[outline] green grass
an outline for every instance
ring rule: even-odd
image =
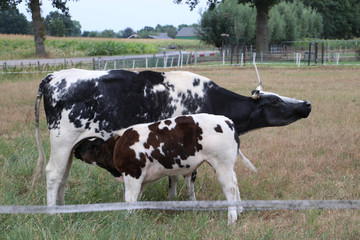
[[[45,41],[45,47],[49,58],[69,58],[74,57],[97,56],[125,55],[134,54],[154,54],[168,49],[170,45],[177,45],[181,50],[186,49],[190,51],[194,49],[204,48],[209,47],[196,40],[166,40],[144,39],[109,39],[93,38],[47,37]],[[31,58],[36,58],[35,53],[34,41],[32,36],[22,35],[12,35],[0,34],[0,60],[22,59]]]
[[[288,68],[259,67],[264,89],[288,96],[310,100],[314,108],[308,119],[301,120],[286,127],[261,129],[241,136],[241,150],[255,165],[259,171],[256,175],[249,171],[238,161],[236,168],[241,196],[244,200],[335,199],[360,199],[359,185],[360,157],[360,92],[356,90],[358,86],[358,68],[320,67]],[[355,210],[260,211],[244,212],[234,226],[227,227],[227,211],[173,211],[139,210],[130,214],[125,211],[93,213],[59,214],[52,215],[36,214],[0,215],[0,239],[262,239],[360,239],[360,212]],[[46,188],[45,179],[35,188],[31,187],[32,172],[36,164],[37,150],[34,134],[34,102],[40,80],[45,74],[16,74],[4,76],[0,83],[0,205],[46,205]],[[74,159],[66,189],[66,204],[80,204],[118,202],[124,200],[124,186],[103,170]],[[220,85],[244,95],[249,94],[256,85],[256,74],[253,68],[225,67],[227,68],[195,68],[190,70],[211,78]],[[195,187],[198,200],[224,200],[223,194],[212,169],[207,165],[202,165],[199,170]],[[167,179],[165,178],[148,186],[141,201],[159,201],[166,200],[167,192]],[[49,144],[43,107],[41,107],[40,128],[46,154],[49,156]],[[179,201],[185,199],[185,189],[181,180]]]

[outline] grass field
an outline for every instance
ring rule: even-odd
[[[182,40],[176,39],[172,40],[146,39],[118,39],[96,38],[66,37],[52,37],[48,36],[45,41],[45,47],[49,58],[69,58],[74,57],[97,56],[123,55],[132,54],[153,54],[168,48],[171,45],[177,46],[181,49],[188,49],[188,50],[207,47],[204,44],[197,40]],[[27,35],[22,35],[0,34],[0,60],[36,58],[34,42],[33,36]]]
[[[241,196],[245,200],[336,199],[360,199],[360,113],[359,68],[338,68],[329,66],[325,68],[319,67],[307,67],[292,69],[265,67],[259,69],[263,84],[264,90],[276,92],[282,95],[311,101],[313,109],[309,117],[285,127],[260,129],[241,136],[241,150],[254,164],[258,169],[258,174],[251,173],[238,160],[236,167]],[[360,239],[360,212],[356,210],[256,211],[243,213],[233,227],[227,227],[227,213],[219,211],[203,212],[142,210],[129,214],[123,211],[116,212],[64,214],[52,215],[0,215],[0,239],[199,239]],[[43,75],[31,75],[8,75],[0,81],[0,171],[0,205],[44,205],[46,201],[46,188],[45,179],[32,190],[31,185],[31,176],[38,156],[34,134],[34,106],[38,85]],[[66,191],[65,199],[67,204],[104,203],[123,201],[124,187],[109,174],[102,169],[74,160]],[[210,78],[222,86],[243,95],[249,95],[257,83],[255,71],[251,68],[225,67],[227,68],[193,68],[192,71]],[[206,164],[199,168],[195,189],[198,200],[221,200],[225,199],[212,169]],[[167,190],[167,178],[147,187],[142,201],[157,201],[166,200]],[[45,117],[42,106],[40,127],[47,155],[49,150]],[[185,191],[181,182],[179,200],[184,200]]]

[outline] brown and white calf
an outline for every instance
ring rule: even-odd
[[[144,185],[166,176],[189,175],[204,162],[208,162],[214,169],[226,197],[227,201],[237,201],[241,200],[234,166],[239,153],[246,165],[256,172],[255,168],[251,163],[241,152],[239,148],[239,139],[232,121],[228,117],[206,114],[197,114],[181,116],[147,124],[140,124],[118,131],[115,136],[106,141],[99,138],[84,140],[75,150],[75,156],[85,162],[96,165],[106,169],[119,180],[125,183],[125,202],[136,202]],[[228,213],[228,223],[231,224],[237,220],[237,214],[243,210],[231,207]]]

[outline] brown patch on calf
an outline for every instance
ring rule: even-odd
[[[153,123],[148,126],[149,130],[150,130],[147,141],[143,145],[145,149],[150,149],[152,146],[154,150],[149,154],[140,150],[138,152],[130,147],[139,141],[139,133],[135,130],[131,128],[125,131],[116,141],[114,152],[114,165],[117,171],[138,179],[141,176],[142,170],[145,167],[147,159],[151,162],[155,160],[168,169],[172,169],[174,164],[176,164],[182,168],[187,168],[191,165],[182,165],[180,160],[185,160],[190,156],[194,156],[196,152],[202,150],[202,146],[199,142],[202,138],[202,134],[203,132],[198,123],[195,123],[192,117],[185,116],[174,119],[176,124],[174,128],[170,129],[166,127],[159,129],[160,122]],[[171,125],[171,120],[166,120],[164,124]]]
[[[223,131],[220,125],[219,124],[215,127],[215,131],[221,133],[223,133]]]
[[[134,150],[130,148],[134,144],[139,141],[139,134],[135,129],[130,128],[123,133],[117,140],[115,145],[114,154],[114,163],[115,167],[120,173],[124,172],[126,176],[127,174],[135,178],[139,178],[141,174],[141,168],[145,167],[146,159],[144,154],[140,152],[140,159],[136,159],[136,154]]]
[[[151,153],[151,157],[155,159],[167,169],[172,169],[174,164],[176,164],[180,167],[189,167],[189,165],[185,165],[185,166],[180,163],[180,160],[186,160],[190,156],[194,156],[196,152],[202,150],[202,146],[199,142],[202,138],[202,130],[199,126],[199,124],[194,122],[193,118],[189,116],[182,116],[175,119],[176,124],[174,128],[170,129],[167,128],[159,129],[160,122],[149,125],[149,130],[151,131],[149,135],[146,143],[153,147],[154,149]],[[160,144],[164,144],[163,145],[160,150]]]

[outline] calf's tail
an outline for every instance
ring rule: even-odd
[[[40,137],[39,126],[39,114],[40,104],[43,93],[43,88],[45,83],[44,79],[39,87],[35,105],[35,133],[39,156],[38,157],[37,164],[34,170],[32,184],[33,186],[40,182],[41,178],[42,178],[44,166],[45,158],[45,154],[42,146],[42,142]]]
[[[244,156],[240,149],[240,147],[238,150],[239,154],[242,158],[243,162],[245,165],[246,166],[250,169],[255,172],[257,172],[257,170],[253,164],[251,163],[249,159]]]

